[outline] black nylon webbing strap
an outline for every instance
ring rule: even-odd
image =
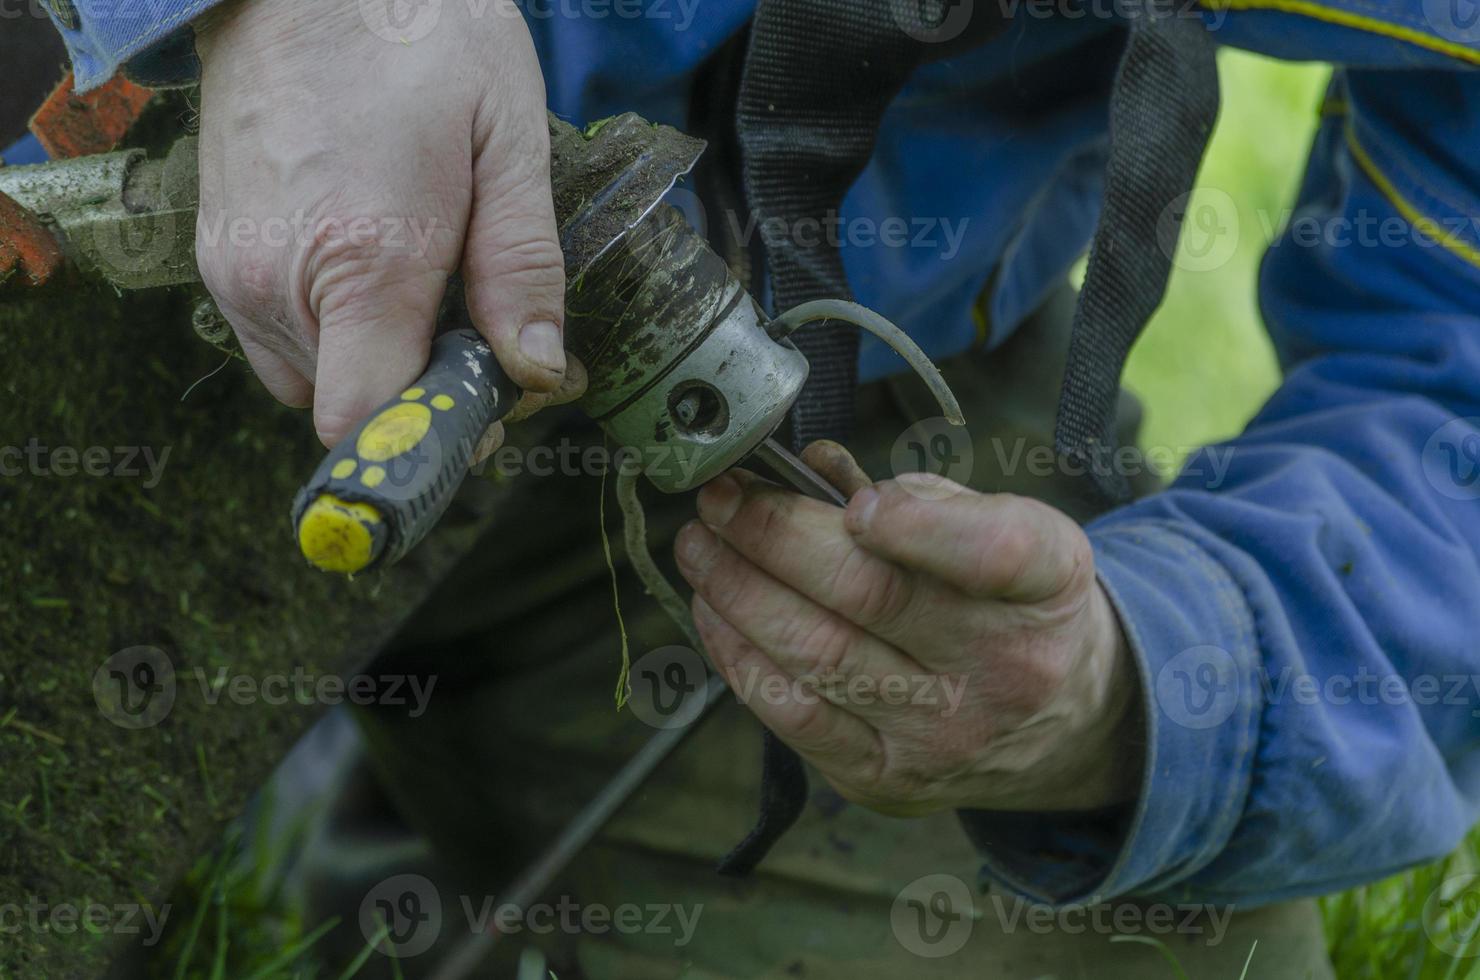
[[[1104,504],[1118,504],[1129,498],[1128,480],[1115,466],[1115,412],[1122,371],[1131,346],[1163,298],[1186,201],[1218,112],[1218,84],[1212,39],[1198,16],[1177,0],[1145,0],[1133,22],[1110,101],[1110,144],[1102,212],[1092,241],[1085,278],[1074,320],[1055,432],[1056,449],[1090,473],[1093,488]]]
[[[754,16],[737,104],[737,124],[747,202],[763,243],[771,280],[774,313],[816,298],[851,298],[837,244],[821,232],[837,215],[844,195],[869,161],[884,111],[918,64],[979,40],[996,25],[986,23],[986,14],[956,0],[761,0]],[[794,449],[818,438],[842,439],[851,433],[859,335],[854,327],[828,320],[806,328],[792,338],[812,365],[809,380],[792,414]]]
[[[773,314],[814,298],[851,298],[837,244],[821,233],[837,215],[844,195],[870,160],[882,113],[920,61],[941,52],[942,31],[961,26],[950,19],[955,0],[761,0],[754,17],[739,93],[736,121],[748,207],[761,236],[772,285]],[[791,415],[794,449],[820,438],[843,440],[852,430],[859,338],[855,327],[826,320],[801,330],[792,339],[810,363],[809,379]],[[803,811],[808,783],[801,759],[769,731],[764,734],[760,814],[753,830],[720,862],[720,873],[742,875],[750,872]]]

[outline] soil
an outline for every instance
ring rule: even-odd
[[[287,515],[294,492],[322,455],[307,415],[273,403],[244,365],[194,337],[188,296],[177,290],[121,295],[66,273],[40,290],[11,284],[0,291],[0,772],[0,902],[45,909],[160,902],[194,858],[208,848],[323,705],[249,703],[207,698],[199,679],[225,667],[233,675],[348,673],[375,653],[486,523],[481,485],[459,507],[464,519],[449,521],[401,566],[351,581],[314,571],[298,556]],[[0,977],[97,977],[123,948],[141,935],[24,925],[0,944]],[[109,721],[95,695],[94,676],[111,654],[140,644],[159,648],[171,659],[177,683],[173,706],[158,724],[134,730]]]

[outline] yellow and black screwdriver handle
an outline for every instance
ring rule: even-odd
[[[433,342],[428,368],[419,380],[371,415],[331,451],[295,498],[293,516],[298,543],[307,561],[326,571],[352,574],[400,559],[435,525],[468,472],[472,456],[485,430],[513,407],[521,393],[498,365],[487,343],[469,326],[442,333]]]

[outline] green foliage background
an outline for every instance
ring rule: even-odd
[[[1147,411],[1144,444],[1186,450],[1236,434],[1278,384],[1278,368],[1259,316],[1256,289],[1258,266],[1271,235],[1294,200],[1318,118],[1317,113],[1330,72],[1325,65],[1294,65],[1227,49],[1219,56],[1223,103],[1218,124],[1191,203],[1183,250],[1209,247],[1206,235],[1233,236],[1237,244],[1229,261],[1202,272],[1191,260],[1174,269],[1166,301],[1133,351],[1127,367],[1126,383],[1143,398]],[[1199,217],[1220,221],[1217,230],[1190,227]],[[1238,210],[1235,222],[1227,212],[1227,197]]]

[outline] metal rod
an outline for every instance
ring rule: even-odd
[[[694,721],[681,727],[661,730],[650,739],[582,809],[551,844],[528,866],[508,889],[503,905],[511,905],[523,912],[543,895],[558,876],[595,837],[614,814],[721,699],[727,687],[720,675],[710,674],[706,685],[704,707]],[[431,980],[464,980],[475,975],[486,958],[493,952],[503,935],[491,928],[470,936],[448,954],[433,974]]]
[[[841,492],[784,447],[771,438],[767,438],[753,450],[751,455],[763,462],[800,492],[814,499],[846,508],[848,502]]]

